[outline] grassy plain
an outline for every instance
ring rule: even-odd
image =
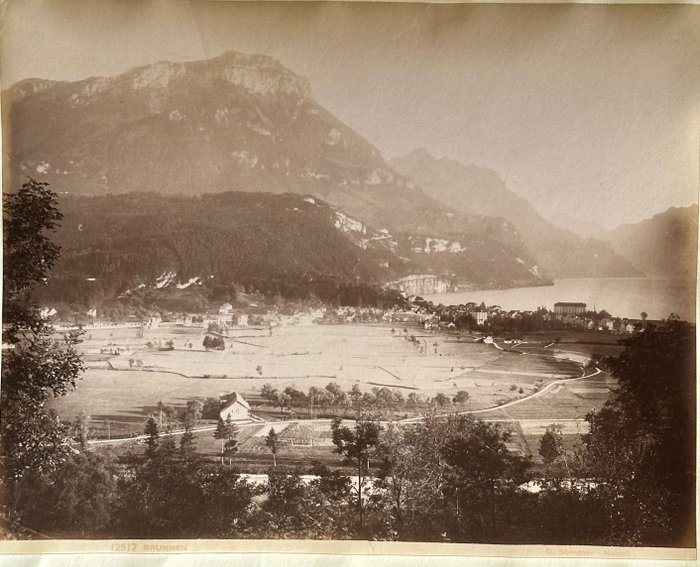
[[[181,411],[192,398],[215,398],[237,390],[268,420],[282,414],[261,406],[260,389],[266,382],[281,391],[289,385],[306,392],[311,385],[322,388],[334,381],[348,392],[356,383],[364,393],[377,386],[399,391],[406,397],[411,391],[430,397],[441,392],[451,397],[460,390],[469,391],[470,399],[467,405],[452,410],[482,410],[532,395],[545,384],[557,380],[582,376],[581,365],[560,355],[570,345],[558,344],[556,351],[543,348],[550,337],[529,341],[521,351],[500,350],[493,345],[475,342],[472,337],[432,333],[416,328],[406,329],[384,325],[307,325],[277,326],[270,335],[267,329],[242,328],[231,332],[224,351],[206,351],[202,346],[202,329],[164,325],[138,336],[136,329],[94,329],[86,332],[80,348],[88,369],[76,390],[50,404],[65,419],[71,419],[81,411],[91,416],[94,437],[118,437],[142,433],[145,421],[160,401]],[[560,385],[543,395],[506,408],[478,414],[480,418],[497,420],[513,430],[513,443],[525,454],[537,456],[537,440],[546,426],[561,419],[567,436],[577,435],[585,423],[571,421],[602,405],[608,394],[609,380],[603,376]],[[312,426],[304,435],[280,421],[283,443],[279,456],[281,462],[300,463],[316,459],[335,462],[327,425]],[[267,464],[271,458],[262,436],[254,434],[256,426],[242,427],[239,458],[253,466]],[[199,450],[215,459],[220,447],[209,430],[197,434]],[[173,340],[174,350],[159,350],[155,347]],[[417,415],[405,409],[391,419]],[[213,426],[213,420],[199,424]]]

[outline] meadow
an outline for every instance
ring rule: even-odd
[[[565,436],[578,436],[586,424],[581,421],[585,413],[601,406],[607,398],[610,380],[605,374],[556,386],[544,395],[501,409],[489,409],[530,396],[550,382],[582,376],[582,365],[566,358],[565,344],[558,344],[556,349],[545,349],[547,337],[539,343],[531,340],[520,349],[476,342],[474,337],[434,333],[418,328],[392,327],[388,325],[333,325],[297,324],[268,329],[240,328],[230,331],[223,351],[203,349],[203,329],[165,324],[139,334],[136,329],[92,329],[85,332],[80,347],[87,369],[76,390],[50,404],[64,420],[72,420],[80,411],[91,417],[91,435],[95,438],[125,437],[141,434],[147,417],[155,412],[159,401],[181,412],[189,400],[213,398],[239,391],[266,421],[281,420],[277,430],[283,440],[279,456],[281,462],[307,463],[314,459],[335,462],[327,421],[284,423],[291,418],[262,400],[259,392],[265,383],[282,392],[288,386],[304,391],[336,382],[347,393],[356,383],[363,393],[381,387],[401,392],[405,399],[412,391],[428,399],[441,392],[451,399],[460,389],[470,394],[466,405],[445,407],[443,411],[478,411],[480,418],[498,421],[513,432],[513,444],[522,452],[537,458],[537,440],[547,425],[561,421]],[[270,454],[257,425],[241,427],[238,459],[254,467],[269,464]],[[220,446],[209,430],[197,434],[199,451],[216,459]],[[397,420],[419,416],[426,408],[403,408],[397,412],[387,412],[382,418]],[[213,428],[215,421],[202,419],[198,426]],[[308,408],[299,408],[294,417],[308,416]],[[342,415],[352,419],[352,411],[336,409]],[[171,340],[173,350],[162,350]]]

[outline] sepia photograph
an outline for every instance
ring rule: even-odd
[[[700,7],[688,5],[464,4],[315,2],[8,0],[0,4],[3,218],[2,369],[0,388],[0,552],[96,549],[116,553],[305,550],[338,554],[372,552],[442,555],[644,557],[693,560],[696,556],[696,327],[700,113]]]

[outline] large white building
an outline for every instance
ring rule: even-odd
[[[564,315],[578,315],[586,313],[586,304],[581,302],[558,302],[554,304],[554,313],[559,316]]]

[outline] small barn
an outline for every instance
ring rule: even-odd
[[[230,416],[231,421],[235,422],[250,421],[251,419],[251,410],[249,404],[240,393],[235,392],[227,397],[220,412],[221,419],[225,421]]]

